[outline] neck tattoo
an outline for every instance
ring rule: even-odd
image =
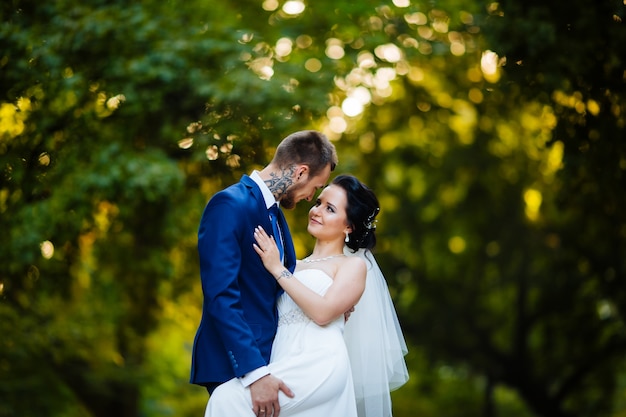
[[[267,186],[274,196],[277,201],[282,197],[293,184],[292,176],[294,172],[294,168],[293,166],[288,169],[283,169],[279,175],[274,174],[276,173],[271,173],[269,179],[264,181]]]
[[[333,255],[321,258],[311,259],[308,257],[302,260],[302,262],[307,263],[321,262],[324,261],[334,258],[342,256],[346,256],[343,254],[335,254],[337,255]]]

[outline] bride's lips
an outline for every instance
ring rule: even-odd
[[[313,218],[310,218],[309,221],[311,223],[313,223],[321,225],[321,223]]]

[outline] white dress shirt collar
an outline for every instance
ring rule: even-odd
[[[250,177],[259,187],[261,191],[267,208],[269,209],[273,204],[277,203],[275,198],[265,183],[260,176],[258,171],[254,170],[250,175]]]

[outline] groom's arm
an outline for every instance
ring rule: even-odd
[[[237,229],[242,226],[235,221],[224,221],[237,218],[240,210],[237,202],[222,195],[216,195],[212,202],[206,207],[201,220],[198,237],[201,279],[202,287],[208,312],[231,362],[234,375],[240,377],[266,365],[259,348],[252,330],[248,324],[244,315],[238,278],[242,260],[242,254],[239,237],[242,232]]]

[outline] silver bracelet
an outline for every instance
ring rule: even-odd
[[[277,282],[282,278],[290,279],[292,276],[291,272],[288,270],[286,269],[285,268],[277,278],[276,280]]]

